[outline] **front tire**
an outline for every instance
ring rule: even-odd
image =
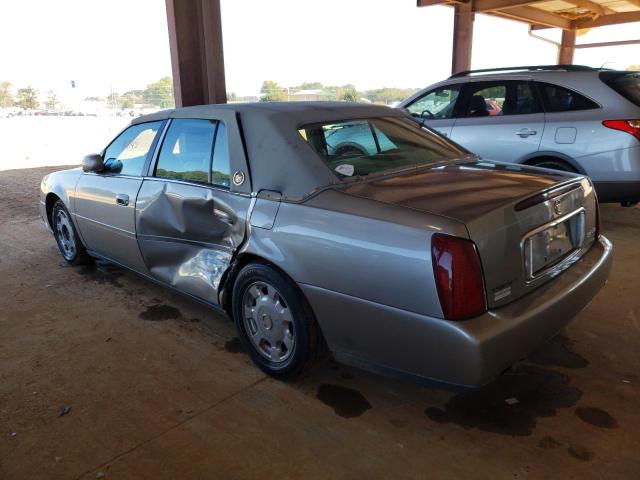
[[[305,299],[292,281],[275,269],[262,263],[250,263],[241,270],[234,284],[232,302],[232,313],[241,341],[256,365],[267,374],[276,378],[285,379],[296,377],[305,371],[314,363],[320,350],[320,332],[314,316]]]
[[[88,262],[90,258],[87,253],[78,235],[69,213],[62,200],[57,200],[53,207],[51,215],[51,221],[55,238],[61,254],[67,263],[74,265],[80,265]]]

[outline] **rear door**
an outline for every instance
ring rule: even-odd
[[[228,267],[235,251],[244,240],[247,216],[252,197],[246,191],[249,180],[245,161],[235,117],[231,114],[225,119],[171,119],[164,136],[158,156],[140,190],[136,204],[136,225],[140,250],[149,272],[156,279],[189,294],[214,304],[218,303],[217,291],[221,277]]]
[[[449,136],[456,121],[458,110],[457,110],[462,83],[438,87],[427,92],[422,96],[416,99],[406,107],[410,114],[419,121],[436,130],[444,136]]]
[[[509,162],[518,162],[529,155],[538,151],[545,126],[545,117],[538,96],[531,83],[526,80],[501,80],[497,81],[468,82],[463,89],[461,104],[461,118],[458,118],[452,130],[451,139],[475,153],[488,159]]]
[[[541,95],[546,113],[546,127],[540,149],[545,152],[559,152],[568,157],[574,159],[594,154],[602,154],[612,158],[612,152],[621,146],[612,140],[611,131],[602,125],[602,118],[599,104],[583,95],[566,87],[546,82],[535,82]],[[595,160],[583,166],[588,174],[597,176],[604,172],[613,172],[610,162],[603,162]]]
[[[75,212],[78,228],[87,248],[125,266],[140,272],[146,272],[137,243],[135,229],[135,204],[137,195],[143,180],[143,175],[151,159],[163,121],[157,121],[133,125],[125,129],[104,151],[105,171],[98,173],[83,172],[76,187]]]

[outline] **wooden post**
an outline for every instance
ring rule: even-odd
[[[226,93],[220,6],[219,0],[166,0],[167,16],[175,101],[177,107],[215,103],[226,103]]]
[[[470,69],[471,65],[472,44],[473,36],[473,18],[472,1],[465,3],[456,3],[454,7],[454,21],[453,38],[452,61],[452,73],[456,73],[462,71]]]
[[[558,58],[557,63],[565,65],[572,64],[575,50],[576,32],[575,30],[563,30],[562,32],[561,43],[559,47],[558,54]]]

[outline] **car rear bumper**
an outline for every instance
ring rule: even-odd
[[[382,373],[460,387],[479,387],[490,381],[517,361],[522,359],[565,327],[584,308],[588,305],[606,281],[612,264],[612,245],[605,237],[601,237],[583,257],[555,279],[524,297],[509,304],[467,321],[453,322],[401,310],[304,284],[300,285],[312,306],[329,347],[338,360]]]

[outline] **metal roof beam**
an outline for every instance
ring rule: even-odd
[[[550,27],[555,27],[569,30],[573,28],[571,21],[561,16],[545,11],[539,9],[526,6],[522,6],[494,12],[494,14],[504,17],[518,20],[535,25],[544,25]]]
[[[526,6],[541,2],[546,0],[473,0],[473,8],[475,12],[484,12],[497,10],[510,9],[510,8]]]
[[[594,2],[590,0],[563,0],[579,8],[585,9],[589,10],[597,15],[598,17],[606,15],[615,13],[615,11],[610,8],[600,4]]]
[[[605,15],[596,19],[578,19],[571,22],[573,29],[580,29],[589,28],[633,22],[640,22],[640,11],[634,11],[632,12],[625,12],[608,15]]]

